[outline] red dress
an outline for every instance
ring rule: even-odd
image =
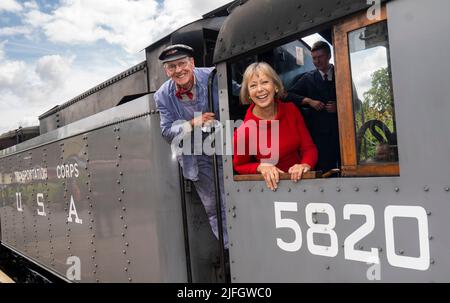
[[[278,112],[274,120],[264,120],[257,117],[252,113],[254,107],[253,103],[248,109],[242,125],[234,132],[234,153],[233,162],[234,170],[240,174],[257,174],[257,168],[263,159],[267,160],[273,158],[268,162],[275,165],[280,169],[287,173],[290,167],[296,164],[309,164],[313,169],[317,162],[318,156],[318,152],[305,125],[302,115],[293,103],[284,103],[276,99],[275,101],[278,107]],[[278,123],[279,133],[273,132],[274,123]],[[276,143],[278,138],[278,149]]]

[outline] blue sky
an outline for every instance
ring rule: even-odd
[[[109,78],[144,60],[143,48],[174,30],[201,17],[201,15],[231,1],[228,0],[44,0],[0,0],[0,134],[21,126],[38,125],[38,116],[54,106],[65,102],[88,89]]]

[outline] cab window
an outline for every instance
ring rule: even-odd
[[[313,172],[304,177],[309,178],[348,176],[394,176],[399,174],[394,98],[392,88],[388,31],[385,7],[383,7],[380,20],[368,20],[365,11],[347,17],[312,34],[300,36],[290,42],[244,58],[229,64],[228,68],[232,82],[240,84],[246,67],[254,62],[261,61],[269,63],[279,75],[287,91],[307,72],[315,69],[311,53],[312,44],[319,40],[326,41],[330,46],[332,53],[331,63],[335,65],[336,97],[340,152],[340,168],[326,172]],[[239,101],[239,92],[234,89],[229,102],[230,120],[243,120],[248,106],[241,105]],[[301,106],[300,110],[309,129],[314,123],[308,122],[310,108]],[[261,176],[235,176],[235,180],[262,180]],[[290,179],[286,175],[283,179]]]

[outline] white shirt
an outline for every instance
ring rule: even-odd
[[[328,70],[326,74],[327,74],[327,79],[328,81],[332,81],[333,79],[333,70],[334,66],[331,64],[330,63]],[[325,73],[320,70],[319,71],[323,80],[325,80],[324,77]]]

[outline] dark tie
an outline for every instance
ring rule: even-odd
[[[328,81],[328,75],[326,74],[324,74],[324,81]]]
[[[193,98],[193,93],[191,92],[192,91],[187,89],[181,88],[176,92],[176,97],[181,100],[182,99],[182,95],[186,94],[191,101]]]

